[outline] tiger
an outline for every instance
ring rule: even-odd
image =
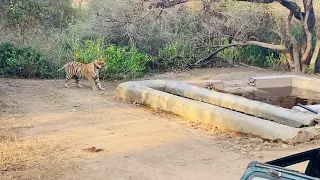
[[[95,60],[91,63],[86,64],[78,62],[69,62],[59,69],[57,71],[61,71],[64,67],[66,75],[65,82],[65,88],[69,87],[67,83],[70,79],[74,78],[78,87],[81,88],[83,87],[79,82],[82,77],[84,77],[89,80],[93,91],[97,90],[96,86],[98,86],[99,90],[105,90],[105,88],[102,88],[99,78],[99,71],[106,66],[104,59],[100,58]]]

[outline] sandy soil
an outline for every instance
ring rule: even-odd
[[[37,80],[9,79],[1,78],[0,84],[0,179],[142,179],[222,179],[239,179],[244,171],[247,164],[253,160],[266,161],[293,153],[316,147],[319,142],[315,141],[295,146],[272,142],[261,142],[261,140],[220,131],[189,122],[175,116],[118,100],[114,96],[115,88],[119,82],[103,82],[104,87],[108,90],[92,92],[87,81],[82,81],[85,85],[83,89],[76,88],[74,84],[68,89],[63,88],[63,80]],[[185,80],[216,79],[233,80],[246,79],[252,76],[260,75],[281,74],[276,72],[244,68],[234,68],[232,69],[213,69],[195,70],[187,72],[169,73],[148,77],[143,79],[168,79]],[[99,150],[99,152],[91,151],[92,146]]]

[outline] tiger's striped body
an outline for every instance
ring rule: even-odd
[[[97,85],[100,90],[104,90],[101,85],[99,78],[99,72],[101,68],[105,67],[105,63],[103,59],[99,59],[95,60],[91,63],[87,64],[76,62],[71,62],[67,63],[60,69],[58,71],[62,70],[64,67],[66,75],[65,82],[65,87],[68,88],[68,84],[67,84],[70,79],[74,78],[78,87],[82,87],[79,82],[82,77],[84,77],[90,81],[92,89],[95,90]]]

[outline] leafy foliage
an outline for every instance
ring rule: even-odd
[[[4,7],[3,19],[5,20],[7,25],[12,26],[17,26],[23,30],[30,29],[34,28],[39,25],[43,25],[49,28],[49,27],[64,28],[68,26],[69,24],[74,22],[75,17],[80,15],[77,10],[72,7],[70,0],[59,0],[53,1],[41,0],[24,0],[20,1],[9,1],[8,5]]]
[[[8,75],[15,76],[30,78],[34,77],[43,78],[49,78],[54,76],[50,73],[49,64],[47,63],[45,55],[42,53],[29,47],[21,47],[12,45],[11,43],[6,42],[0,44],[0,73],[4,75]]]
[[[247,63],[250,64],[261,67],[267,67],[276,68],[283,67],[286,60],[284,54],[280,53],[280,52],[257,46],[246,46],[248,47],[244,47],[238,48],[237,53],[238,59],[243,60]]]
[[[106,48],[101,39],[97,40],[86,40],[84,44],[75,46],[75,55],[77,61],[85,63],[89,63],[98,58],[102,57],[106,59],[108,66],[106,67],[106,71],[102,72],[101,76],[107,78],[131,78],[140,77],[148,72],[147,63],[153,60],[152,56],[145,53],[141,52],[136,48],[135,44],[131,42],[129,46],[121,47],[114,45],[110,45]]]

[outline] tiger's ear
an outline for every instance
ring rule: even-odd
[[[106,62],[105,58],[101,57],[100,56],[100,61],[105,62]]]

